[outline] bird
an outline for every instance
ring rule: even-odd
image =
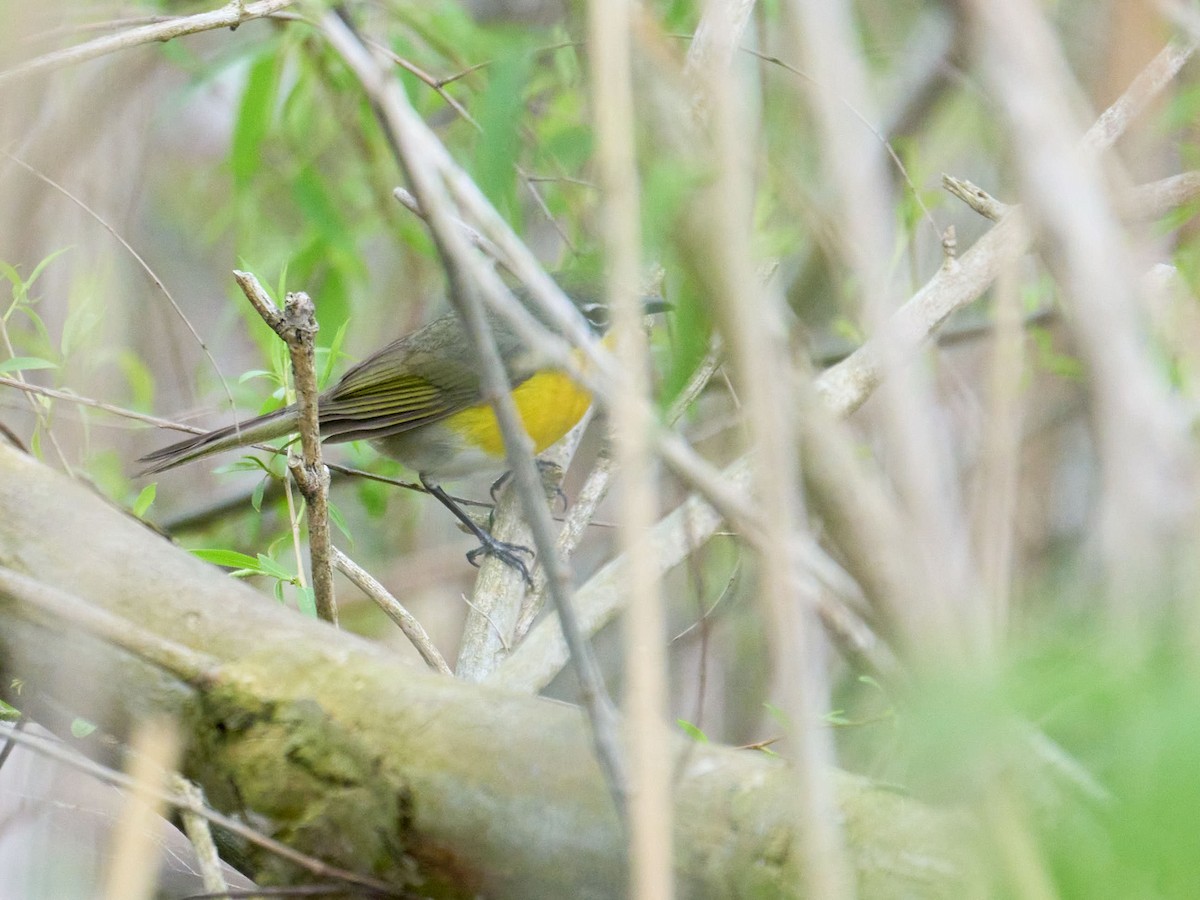
[[[442,481],[503,469],[506,450],[493,408],[484,398],[476,354],[455,313],[447,314],[384,346],[355,365],[318,398],[319,430],[324,443],[367,440],[376,450],[415,471],[423,488],[440,501],[480,542],[466,557],[475,566],[481,554],[497,557],[531,581],[522,554],[530,554],[528,548],[497,539],[470,517],[442,486]],[[503,318],[489,313],[492,332],[511,387],[511,397],[537,454],[555,444],[581,420],[593,401],[590,392],[562,370],[544,367]],[[298,407],[294,404],[246,421],[238,422],[158,449],[140,458],[142,476],[155,474],[218,452],[283,437],[297,431]],[[603,339],[609,329],[608,309],[593,292],[576,287],[566,293],[594,334]],[[665,311],[669,306],[656,296],[642,300],[647,315]],[[523,291],[514,294],[537,318],[545,320]]]

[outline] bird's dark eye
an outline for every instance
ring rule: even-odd
[[[604,329],[608,323],[608,311],[606,306],[600,303],[591,302],[583,304],[579,307],[580,311],[592,326],[598,330]]]

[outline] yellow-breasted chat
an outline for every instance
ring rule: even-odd
[[[467,558],[474,564],[482,552],[499,557],[529,578],[520,554],[528,549],[495,539],[468,516],[439,484],[444,480],[503,469],[505,450],[494,410],[483,398],[476,355],[455,314],[448,314],[383,347],[357,364],[319,398],[318,415],[323,442],[368,441],[380,452],[415,470],[422,484],[465,525],[481,543]],[[539,367],[514,330],[498,317],[491,317],[493,334],[510,383],[514,403],[538,454],[559,440],[578,423],[593,401],[590,393],[563,371]],[[296,431],[297,410],[294,405],[161,448],[141,458],[143,475],[156,473],[222,451],[282,437]],[[608,310],[596,298],[575,290],[567,294],[597,336],[607,334]],[[668,306],[653,297],[645,302],[646,313],[663,312]]]

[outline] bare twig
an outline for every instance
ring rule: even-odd
[[[190,16],[178,17],[133,28],[40,56],[0,73],[0,87],[8,82],[79,63],[144,44],[169,41],[177,37],[223,28],[235,28],[246,21],[269,16],[291,5],[294,0],[258,0],[249,4],[234,0],[219,9]]]
[[[153,416],[63,390],[51,388],[20,381],[4,376],[0,376],[0,385],[28,393],[64,401],[100,410],[119,417],[151,425],[160,428],[170,429],[195,434],[205,434],[205,429]]]
[[[1116,101],[1100,115],[1084,136],[1083,143],[1088,150],[1098,152],[1111,148],[1132,123],[1177,75],[1195,51],[1200,41],[1200,36],[1195,36],[1189,41],[1168,43],[1140,73]]]
[[[228,889],[221,870],[221,862],[208,822],[200,812],[206,806],[200,786],[177,774],[170,779],[169,789],[186,802],[179,810],[185,831],[196,853],[205,891],[212,894],[224,894]]]
[[[477,248],[501,265],[505,266],[505,260],[496,246],[476,229],[460,219],[456,219],[457,225]],[[393,196],[413,214],[424,220],[425,216],[420,204],[410,192],[400,186],[393,190]]]
[[[1012,206],[999,201],[984,190],[968,180],[955,177],[947,174],[943,174],[942,181],[944,189],[961,200],[979,214],[993,221],[998,221],[1011,210]]]
[[[828,369],[817,380],[817,390],[837,415],[849,415],[861,406],[881,381],[880,346],[886,342],[893,342],[907,355],[913,354],[952,314],[980,297],[997,277],[1005,261],[1016,257],[1028,247],[1030,237],[1018,207],[958,258],[943,266],[915,295],[893,314],[886,326],[846,358]],[[1187,173],[1137,188],[1127,202],[1131,213],[1147,218],[1161,215],[1180,204],[1200,196],[1200,173]]]
[[[314,361],[316,324],[314,304],[305,292],[288,293],[285,305],[285,337],[292,360],[298,404],[300,409],[299,426],[303,459],[289,458],[289,467],[306,499],[313,587],[318,617],[337,625],[337,610],[333,587],[328,499],[330,475],[322,460],[318,406],[318,391]]]
[[[337,611],[333,586],[328,506],[329,470],[322,463],[317,384],[314,360],[316,330],[315,308],[309,296],[302,292],[288,293],[282,313],[252,274],[235,270],[233,274],[246,297],[266,323],[287,345],[292,363],[299,415],[297,426],[301,439],[302,459],[290,459],[289,467],[306,502],[314,598],[318,617],[337,626]]]
[[[385,587],[338,548],[332,547],[333,565],[356,585],[392,619],[409,639],[430,668],[442,674],[453,675],[452,671],[420,623]]]
[[[470,681],[482,682],[511,649],[516,619],[527,587],[524,575],[499,559],[489,558],[483,560],[468,603],[469,610],[464,625],[455,670],[455,676]],[[498,494],[495,514],[491,521],[491,533],[498,539],[517,546],[528,547],[535,540],[523,514],[520,493],[509,482]],[[543,567],[538,564],[533,571],[532,578],[541,580],[545,577]]]

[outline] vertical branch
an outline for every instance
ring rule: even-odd
[[[318,617],[335,625],[338,620],[332,573],[332,553],[328,506],[329,472],[322,459],[318,410],[318,393],[314,359],[316,324],[314,304],[305,292],[287,294],[284,311],[285,329],[284,339],[287,343],[293,367],[298,406],[302,454],[300,459],[289,457],[289,467],[306,501],[313,591]]]
[[[703,79],[715,159],[714,184],[706,203],[708,270],[716,288],[719,319],[755,449],[750,459],[755,495],[764,527],[759,542],[764,610],[773,677],[772,692],[785,717],[794,774],[790,797],[799,835],[799,860],[806,896],[834,899],[853,897],[853,876],[845,855],[829,773],[834,753],[829,733],[820,724],[820,715],[829,708],[829,695],[817,620],[818,588],[801,563],[803,504],[799,474],[792,370],[781,296],[760,283],[748,237],[753,228],[751,167],[744,137],[755,129],[746,112],[752,105],[734,91],[739,82],[726,70],[710,70]],[[706,14],[733,16],[730,2],[711,0]]]
[[[519,609],[527,593],[524,575],[502,560],[488,556],[483,559],[474,586],[455,665],[455,676],[465,680],[479,682],[484,681],[511,649]],[[527,548],[533,542],[532,532],[523,514],[521,499],[507,483],[499,493],[489,529],[495,539]],[[533,578],[540,578],[540,567],[534,571]]]
[[[602,210],[604,241],[608,256],[608,296],[617,355],[627,376],[611,405],[615,457],[624,474],[620,500],[621,543],[628,562],[629,607],[624,627],[626,685],[624,703],[628,721],[631,785],[629,823],[631,896],[645,900],[669,900],[674,895],[671,786],[668,734],[663,719],[667,706],[665,625],[658,585],[658,570],[649,538],[656,516],[657,486],[649,444],[650,420],[648,361],[639,284],[640,230],[638,175],[635,157],[631,46],[631,0],[592,0],[588,5],[591,82],[597,137],[597,162],[604,199]]]
[[[309,535],[312,579],[317,614],[321,619],[337,625],[337,614],[332,575],[332,553],[328,511],[329,472],[322,462],[318,409],[318,394],[314,358],[314,342],[317,329],[314,303],[305,292],[289,293],[281,313],[254,276],[247,272],[234,271],[234,276],[247,298],[266,323],[287,345],[293,366],[298,412],[298,427],[301,439],[302,457],[289,459],[289,467],[306,502]]]

